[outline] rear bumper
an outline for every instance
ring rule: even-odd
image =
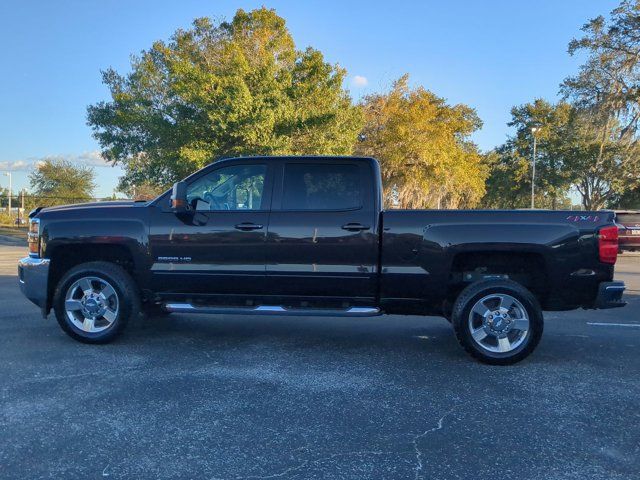
[[[622,296],[625,289],[625,283],[617,280],[612,282],[601,282],[598,288],[598,292],[594,308],[601,309],[605,309],[622,307],[626,305],[626,302],[622,300]]]
[[[18,260],[18,273],[19,285],[22,292],[29,300],[43,309],[46,308],[48,288],[49,259],[26,257]]]

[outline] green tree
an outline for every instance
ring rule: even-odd
[[[572,149],[568,152],[575,183],[583,198],[583,205],[589,209],[601,208],[613,202],[627,191],[640,186],[640,152],[638,142],[638,132],[640,117],[640,7],[640,1],[625,0],[612,12],[609,21],[601,16],[591,20],[582,28],[584,36],[569,43],[569,54],[583,53],[587,55],[586,61],[580,68],[578,74],[565,80],[561,87],[564,97],[572,101],[578,111],[572,126]]]
[[[8,207],[8,199],[9,189],[4,187],[0,187],[0,210],[5,209]]]
[[[532,127],[537,127],[536,136],[537,149],[536,156],[535,205],[539,208],[564,208],[569,204],[568,195],[574,176],[567,156],[573,119],[575,113],[573,107],[564,101],[554,105],[542,99],[537,99],[533,102],[512,108],[511,112],[512,120],[507,124],[516,129],[515,135],[509,137],[505,143],[486,156],[486,161],[489,166],[490,174],[487,183],[487,193],[482,201],[483,206],[490,208],[526,208],[530,206],[531,192],[533,148],[533,134]]]
[[[509,145],[505,144],[485,154],[484,161],[489,171],[486,186],[486,193],[481,202],[482,208],[495,209],[510,209],[525,208],[530,205],[530,186],[531,172],[530,163]]]
[[[578,110],[574,117],[566,136],[564,154],[568,172],[572,176],[574,185],[581,195],[583,207],[588,210],[595,210],[611,206],[617,199],[640,184],[640,163],[639,146],[622,141],[619,136],[619,124],[613,117],[606,121],[599,116]]]
[[[176,31],[169,42],[156,41],[151,48],[132,60],[132,72],[124,76],[111,69],[103,71],[103,81],[111,91],[111,101],[88,106],[88,121],[107,161],[124,165],[125,173],[119,188],[132,194],[132,186],[144,183],[162,187],[219,158],[238,155],[307,154],[350,154],[362,124],[361,115],[342,86],[346,71],[338,66],[326,63],[321,52],[311,48],[298,52],[283,19],[272,10],[262,8],[248,12],[238,9],[232,21],[216,23],[207,18],[196,18],[191,29]]]
[[[469,140],[469,136],[482,125],[474,109],[464,105],[450,106],[441,98],[421,87],[411,89],[408,85],[408,76],[405,75],[395,82],[389,93],[366,96],[362,104],[365,117],[365,125],[361,134],[361,140],[355,149],[358,154],[376,157],[380,159],[386,205],[404,208],[447,208],[470,207],[476,205],[484,193],[486,171],[477,147]]]
[[[135,189],[131,192],[134,200],[151,200],[164,193],[165,189],[160,186],[155,185],[145,182],[135,185]]]
[[[617,209],[631,209],[640,210],[640,187],[635,189],[626,191],[612,202],[610,206]]]
[[[87,166],[76,165],[66,160],[47,159],[37,165],[34,171],[29,175],[30,185],[35,202],[41,206],[50,206],[62,204],[85,202],[92,199],[95,186],[94,180],[95,174],[93,169]]]

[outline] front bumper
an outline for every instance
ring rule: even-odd
[[[26,257],[18,260],[18,276],[20,288],[23,294],[32,302],[40,307],[43,311],[47,308],[48,286],[48,277],[50,260],[40,258]]]
[[[625,289],[625,285],[624,282],[618,281],[614,281],[610,282],[602,282],[599,284],[597,298],[596,296],[595,308],[600,309],[616,308],[625,306],[628,303],[622,300],[622,296]]]

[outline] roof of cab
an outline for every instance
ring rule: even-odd
[[[208,164],[207,167],[215,164],[219,164],[222,162],[228,162],[240,160],[311,160],[320,162],[324,161],[347,160],[351,161],[378,162],[375,158],[371,157],[340,155],[260,155],[255,156],[243,156],[222,158]]]

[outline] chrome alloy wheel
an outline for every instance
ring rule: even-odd
[[[468,324],[472,339],[482,348],[493,353],[506,353],[514,350],[520,346],[526,338],[530,327],[529,318],[526,310],[520,301],[510,295],[502,293],[489,294],[477,301],[469,313]]]
[[[65,302],[65,313],[74,326],[87,333],[95,333],[103,331],[109,328],[117,318],[119,307],[118,295],[114,289],[106,280],[96,277],[83,277],[74,282],[67,291]]]

